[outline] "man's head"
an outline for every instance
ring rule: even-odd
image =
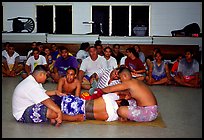
[[[119,75],[118,74],[119,68],[116,68],[112,70],[110,74],[110,79],[114,80],[118,80],[119,79]]]
[[[113,44],[113,52],[118,53],[120,50],[120,45],[118,44]]]
[[[38,83],[44,83],[45,82],[47,78],[47,74],[46,67],[43,65],[37,65],[34,70],[32,76],[33,74],[33,76]]]
[[[186,60],[191,60],[193,57],[193,51],[189,49],[186,49],[185,52],[185,56]]]
[[[131,80],[132,76],[130,70],[128,68],[124,67],[120,67],[118,72],[120,80],[123,82],[124,81]]]
[[[104,56],[108,58],[110,58],[110,57],[112,53],[112,49],[108,46],[104,48]]]
[[[33,55],[35,60],[37,60],[39,57],[39,53],[40,55],[39,49],[37,47],[33,49]]]
[[[36,46],[39,50],[41,53],[43,50],[43,43],[39,42],[38,43],[37,41]]]
[[[14,53],[15,49],[13,44],[9,44],[8,48],[8,52],[9,56],[12,56]]]
[[[60,51],[61,55],[64,59],[68,58],[68,49],[66,47],[62,46],[60,46]]]
[[[76,77],[77,76],[76,73],[76,69],[72,67],[70,67],[67,69],[66,78],[68,83],[72,83]]]
[[[98,45],[95,45],[97,52],[99,55],[103,55],[103,46],[100,44],[96,44]]]
[[[91,59],[95,61],[98,57],[98,55],[96,47],[92,46],[90,46],[89,49],[89,54],[91,58]]]

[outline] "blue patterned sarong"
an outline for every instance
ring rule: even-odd
[[[73,95],[66,95],[68,96],[64,96],[62,97],[61,108],[62,113],[73,116],[76,115],[81,114],[85,114],[85,100],[79,97],[77,97]]]

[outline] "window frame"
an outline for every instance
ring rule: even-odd
[[[128,32],[128,36],[135,36],[133,35],[132,34],[132,29],[131,31],[132,27],[132,7],[135,6],[146,6],[150,7],[147,9],[149,10],[148,25],[147,30],[148,28],[148,32],[147,36],[150,36],[151,32],[151,17],[150,19],[151,15],[151,4],[92,4],[91,7],[91,18],[92,20],[93,12],[93,6],[108,6],[109,8],[109,16],[108,14],[109,20],[109,35],[107,36],[112,36],[112,28],[113,30],[112,19],[113,19],[112,16],[112,9],[113,11],[112,7],[115,6],[128,6],[129,8],[129,12],[128,10],[129,14],[128,21],[129,21],[128,26],[129,24]],[[91,25],[91,29],[92,31],[92,27]]]
[[[37,20],[37,6],[52,6],[53,10],[52,13],[53,11],[53,19],[52,17],[53,25],[53,29],[52,33],[55,34],[56,28],[56,6],[71,6],[72,12],[72,25],[71,23],[72,33],[70,34],[73,34],[73,5],[71,4],[35,4],[35,16],[36,22],[35,20],[36,30],[37,33],[37,23],[38,25]]]

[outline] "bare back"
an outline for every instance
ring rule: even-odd
[[[106,109],[106,105],[104,100],[103,97],[99,97],[101,98],[94,99],[94,107],[93,105],[94,118],[97,120],[107,120],[108,119],[108,115]]]
[[[156,99],[153,93],[149,87],[141,81],[140,80],[132,79],[128,81],[124,81],[123,84],[128,87],[130,93],[133,98],[136,99],[138,107],[139,106],[145,106],[156,105],[157,103]]]
[[[124,81],[120,84],[118,84],[113,86],[109,86],[105,88],[102,89],[103,92],[108,93],[118,91],[129,90],[130,93],[132,98],[133,98],[137,101],[137,105],[140,106],[147,106],[156,105],[157,103],[156,99],[153,93],[149,87],[141,81],[136,79],[130,78],[132,79]]]

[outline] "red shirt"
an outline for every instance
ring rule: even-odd
[[[133,60],[127,57],[125,60],[125,66],[129,66],[128,67],[131,71],[132,69],[137,71],[140,70],[144,70],[145,68],[142,62],[139,58],[136,58]]]

